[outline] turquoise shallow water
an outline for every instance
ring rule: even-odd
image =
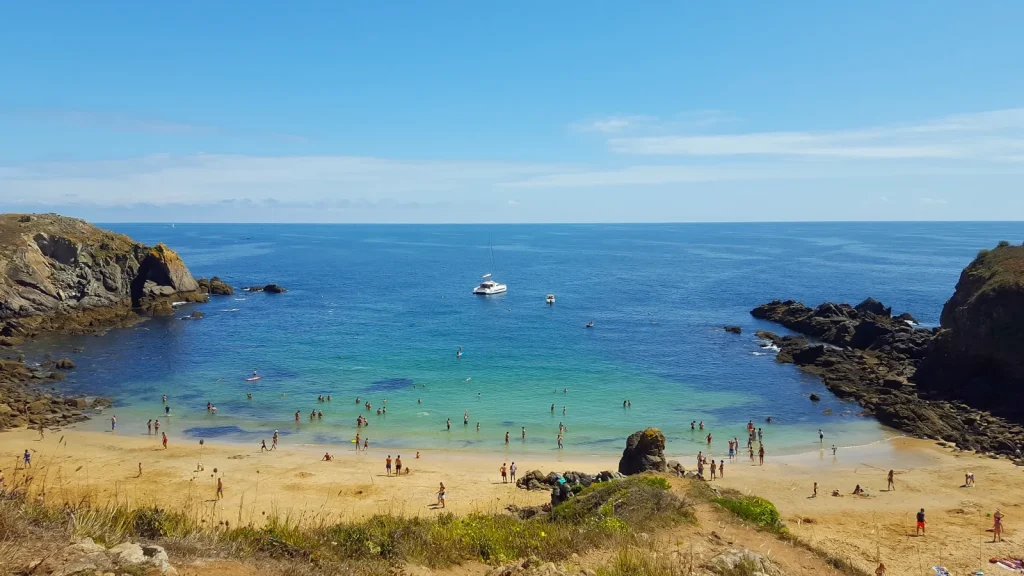
[[[689,431],[690,420],[703,420],[721,447],[727,437],[743,436],[744,423],[773,415],[775,423],[764,427],[766,448],[773,453],[797,453],[817,446],[817,429],[825,431],[827,444],[860,445],[881,439],[888,433],[871,419],[856,416],[859,407],[838,401],[817,381],[773,360],[752,335],[757,328],[781,329],[750,318],[748,309],[773,298],[858,301],[869,295],[934,325],[963,268],[980,248],[1024,236],[1021,223],[779,224],[435,226],[217,225],[109,225],[146,243],[165,242],[181,254],[196,277],[218,275],[235,286],[276,282],[290,289],[283,295],[237,293],[198,307],[207,317],[199,322],[164,317],[98,337],[51,339],[34,345],[29,356],[72,354],[78,366],[63,385],[68,390],[115,397],[118,405],[85,426],[102,430],[112,412],[118,415],[118,433],[145,434],[145,420],[158,417],[170,435],[257,443],[279,428],[284,442],[349,445],[359,413],[372,423],[363,433],[374,446],[539,453],[554,451],[559,422],[566,424],[565,456],[605,455],[621,451],[626,435],[649,424],[663,428],[672,454],[687,454],[705,446],[702,433]],[[510,286],[506,295],[481,298],[470,293],[484,271]],[[741,325],[744,335],[725,334],[723,324]],[[255,367],[264,377],[255,384],[244,381]],[[161,394],[169,396],[170,420],[163,415]],[[323,421],[309,422],[312,409],[323,410]],[[374,405],[371,413],[355,403],[356,396]],[[554,307],[543,302],[548,291],[558,296]],[[817,405],[806,400],[811,391],[823,396]],[[216,416],[204,410],[208,401],[219,407]],[[317,403],[318,394],[332,395],[332,403]],[[487,246],[492,241],[495,264],[492,271]],[[386,398],[387,415],[375,414]]]

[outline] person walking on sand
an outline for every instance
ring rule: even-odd
[[[832,448],[832,452],[833,456],[836,456],[837,449],[835,445],[833,443]]]
[[[402,466],[401,457],[402,456],[398,455],[395,462],[396,468],[396,476],[400,476],[401,474]]]
[[[223,499],[223,485],[222,478],[218,478],[217,481],[216,497],[218,500]]]
[[[142,464],[140,461],[138,464],[138,473],[137,478],[140,478],[142,475]]]
[[[116,415],[111,416],[111,432],[117,431],[116,430],[116,425],[117,421],[116,419]]]
[[[993,516],[993,542],[1002,541],[1002,520],[1004,516],[997,507]]]
[[[262,439],[261,442],[261,453],[269,450],[266,444],[265,439]]]
[[[894,480],[894,470],[890,469],[887,476],[887,487],[889,491],[895,491]]]
[[[765,452],[763,444],[762,443],[759,447],[758,453],[759,457],[759,465],[763,465],[764,458]]]
[[[925,521],[925,511],[922,507],[916,516],[916,535],[924,535],[925,533],[926,522]]]
[[[711,480],[715,480],[716,479],[717,471],[717,466],[716,461],[712,458],[711,465]]]
[[[164,449],[168,449],[168,438],[166,434],[166,432],[162,433],[162,444]]]
[[[438,504],[441,508],[445,508],[446,492],[445,486],[441,481],[438,493]]]
[[[25,449],[23,456],[24,467],[27,468],[31,468],[31,455],[28,449]]]
[[[513,483],[517,482],[516,481],[516,475],[517,467],[515,462],[513,461],[509,469],[510,475],[510,481]]]
[[[753,462],[754,460],[754,451],[752,445],[748,444],[749,456],[750,461]]]
[[[279,435],[279,431],[275,429],[272,439],[272,443],[271,450],[276,450],[278,446]]]
[[[502,481],[503,484],[508,482],[507,481],[507,468],[505,463],[504,462],[500,468],[500,473]]]
[[[368,437],[365,437],[363,441],[363,450],[365,453],[368,449]]]
[[[818,483],[814,481],[813,488],[812,498],[816,498],[818,490]]]
[[[386,475],[390,477],[392,474],[392,458],[390,454],[389,454],[386,459]],[[358,445],[357,443],[357,447],[358,449]]]

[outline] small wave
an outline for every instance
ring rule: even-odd
[[[173,307],[178,307],[186,304],[189,302],[181,301],[175,301],[171,303],[172,308]]]
[[[232,300],[239,301],[244,301],[248,299],[246,298],[235,298]]]
[[[763,356],[767,354],[767,353],[762,352],[758,352],[754,351],[756,352],[752,352],[752,355],[757,356]]]
[[[241,310],[238,308],[230,308],[232,309],[227,309],[221,310],[224,312],[236,312]]]
[[[774,352],[778,352],[780,351],[779,347],[774,344],[770,342],[763,342],[760,347],[764,350]]]

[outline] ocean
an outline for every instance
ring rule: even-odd
[[[748,419],[762,427],[768,454],[791,454],[819,449],[817,430],[824,430],[826,446],[862,446],[894,434],[790,365],[779,365],[753,334],[757,329],[786,330],[751,318],[749,309],[774,298],[801,300],[812,306],[826,300],[857,303],[869,295],[933,327],[962,270],[980,249],[1024,238],[1023,223],[790,223],[780,224],[537,225],[295,225],[119,224],[103,225],[145,243],[164,242],[182,256],[195,277],[217,275],[237,289],[235,294],[179,308],[177,314],[99,336],[47,338],[26,348],[29,362],[69,355],[78,366],[59,389],[114,398],[117,402],[82,428],[105,430],[116,413],[119,434],[146,434],[146,420],[159,418],[171,438],[255,444],[280,429],[283,444],[320,444],[350,450],[360,413],[371,423],[360,431],[373,447],[554,455],[560,422],[566,427],[563,452],[574,457],[620,453],[629,434],[650,425],[665,431],[670,455],[689,455],[706,448],[705,435],[712,433],[718,454],[728,438],[742,438]],[[509,287],[505,295],[482,297],[470,293],[488,271]],[[249,293],[236,288],[270,283],[286,286],[286,294]],[[202,320],[180,320],[196,308],[206,315]],[[741,336],[721,330],[726,323],[743,327]],[[690,431],[690,421],[704,421],[706,431]],[[165,415],[160,396],[167,394],[170,416]],[[245,381],[255,369],[263,376],[258,382]],[[323,418],[310,422],[310,410],[323,411]],[[557,295],[554,306],[544,303],[548,292]]]

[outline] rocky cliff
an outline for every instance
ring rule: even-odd
[[[1024,247],[1003,246],[983,252],[963,272],[953,297],[946,303],[941,316],[941,329],[926,330],[913,327],[910,315],[891,316],[891,309],[870,298],[857,305],[825,303],[813,308],[794,301],[773,301],[751,310],[752,316],[776,322],[805,336],[780,336],[762,331],[757,334],[779,348],[776,361],[793,363],[805,371],[819,375],[827,387],[839,397],[853,399],[882,422],[917,436],[947,440],[960,447],[1009,456],[1024,465],[1024,387]]]
[[[123,235],[100,229],[84,221],[52,214],[38,215],[0,214],[0,336],[11,340],[49,331],[83,333],[109,327],[129,324],[146,314],[171,312],[170,300],[203,301],[207,299],[178,255],[162,244],[152,247],[141,244]]]
[[[920,385],[940,394],[963,399],[974,405],[1024,422],[1024,246],[1011,246],[1004,243],[994,249],[981,251],[973,262],[962,272],[954,294],[944,306],[941,317],[941,328],[935,338],[933,348],[919,369],[917,379]]]

